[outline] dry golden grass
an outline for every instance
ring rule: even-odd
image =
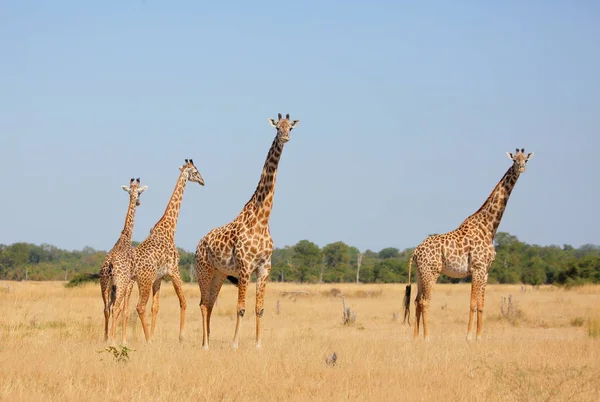
[[[600,322],[600,285],[564,290],[547,287],[521,292],[520,286],[490,285],[486,293],[484,340],[471,343],[465,342],[469,291],[469,285],[436,285],[431,308],[431,341],[412,341],[412,327],[402,324],[401,304],[404,285],[299,285],[270,283],[267,287],[262,351],[254,349],[254,294],[249,294],[239,350],[230,349],[235,322],[236,288],[224,285],[214,315],[210,351],[201,350],[201,321],[198,286],[187,284],[184,288],[188,304],[185,342],[178,343],[178,303],[170,283],[163,283],[157,330],[153,344],[145,344],[136,311],[132,309],[129,331],[130,360],[126,363],[117,362],[108,352],[97,353],[107,347],[102,341],[103,317],[99,286],[90,284],[80,288],[66,289],[62,283],[16,283],[0,282],[0,399],[5,400],[219,400],[461,400],[597,400],[600,392],[600,340],[592,335]],[[346,296],[347,306],[358,314],[352,326],[343,326],[340,293]],[[508,319],[501,315],[501,299],[510,295],[519,313]],[[325,357],[333,352],[338,354],[337,366],[325,364]],[[132,304],[137,303],[137,293],[134,289]],[[280,314],[276,313],[277,299],[280,303]],[[289,293],[304,290],[309,294]]]

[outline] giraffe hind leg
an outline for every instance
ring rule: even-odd
[[[207,335],[210,339],[211,319],[214,306],[219,294],[224,281],[227,278],[219,271],[215,269],[212,279],[208,299],[209,297],[207,308]]]
[[[108,341],[108,337],[110,314],[110,291],[111,277],[102,275],[100,278],[101,286],[101,293],[103,300],[104,308],[103,312],[105,321],[104,326],[104,342]]]
[[[114,344],[116,337],[116,331],[117,323],[120,317],[123,310],[123,306],[126,293],[126,287],[122,282],[117,285],[113,285],[114,298],[113,301],[113,318],[111,328],[111,333],[110,338],[112,343]]]
[[[127,330],[127,326],[130,313],[129,304],[132,291],[134,283],[131,279],[127,285],[127,289],[125,295],[123,315],[122,332],[122,343],[124,346],[127,342],[127,338],[126,336]]]
[[[428,340],[429,333],[428,329],[428,315],[429,305],[431,300],[433,287],[437,280],[441,271],[435,264],[429,264],[422,267],[418,265],[418,293],[415,301],[416,305],[417,315],[422,320],[423,334],[424,340]],[[416,317],[415,336],[418,336],[419,328],[418,323],[419,319]]]
[[[152,288],[152,297],[153,295],[151,310],[151,321],[150,338],[154,337],[154,333],[156,325],[157,316],[159,309],[160,290],[162,279],[158,279],[153,282]]]
[[[185,314],[186,312],[187,304],[182,288],[182,282],[180,273],[177,264],[172,270],[169,275],[180,304],[180,321],[179,340],[182,341],[184,337]]]
[[[420,324],[422,313],[422,306],[421,293],[419,290],[416,297],[414,302],[415,304],[415,311],[414,328],[413,339],[417,339],[419,335],[420,329]]]
[[[264,311],[264,295],[267,281],[270,273],[271,267],[271,262],[269,261],[260,266],[257,270],[256,291],[256,306],[255,310],[256,314],[256,348],[261,348],[262,339],[261,326],[261,322]]]
[[[202,239],[196,250],[195,259],[196,275],[201,297],[200,303],[200,307],[202,318],[202,348],[206,350],[209,349],[209,309],[211,284],[215,271],[213,265],[208,261],[207,252],[207,247]]]
[[[136,307],[137,312],[141,322],[144,333],[145,338],[147,342],[150,342],[150,335],[145,315],[147,303],[149,298],[152,287],[152,282],[150,282],[150,279],[145,279],[138,275],[138,286],[139,296],[138,303]]]

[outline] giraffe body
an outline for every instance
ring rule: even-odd
[[[477,313],[477,323],[476,338],[480,338],[483,325],[484,294],[490,268],[496,254],[493,241],[511,193],[520,174],[525,171],[525,165],[533,155],[518,150],[515,154],[507,153],[513,164],[507,171],[480,209],[469,217],[455,230],[444,234],[429,236],[415,249],[409,263],[409,284],[406,289],[405,300],[405,320],[409,318],[410,296],[410,275],[413,261],[416,267],[418,290],[415,300],[416,316],[414,327],[414,338],[418,337],[422,318],[424,338],[428,339],[428,311],[433,287],[441,273],[453,278],[464,278],[472,275],[469,323],[468,322],[467,337],[470,341],[475,313]]]
[[[111,342],[114,342],[116,335],[116,323],[123,311],[122,343],[126,343],[126,328],[129,315],[128,301],[133,285],[132,274],[133,276],[134,250],[131,243],[135,216],[136,207],[140,204],[139,197],[146,190],[148,186],[140,186],[140,179],[135,180],[131,178],[129,187],[122,186],[123,190],[129,193],[130,199],[124,227],[118,240],[105,258],[99,274],[101,287],[101,292],[104,304],[104,315],[105,319],[104,334],[105,342],[109,337],[109,322],[111,314],[113,318],[111,330]],[[125,306],[121,305],[125,300]]]
[[[151,230],[147,238],[135,248],[134,274],[139,290],[139,300],[136,308],[141,321],[146,341],[150,342],[154,333],[159,306],[159,294],[162,278],[169,276],[179,300],[180,306],[180,324],[179,339],[182,340],[185,321],[186,300],[182,288],[182,282],[179,267],[179,254],[175,242],[175,235],[178,217],[187,180],[204,185],[204,180],[191,160],[186,159],[185,164],[179,168],[181,172],[170,200],[162,217]],[[150,331],[147,326],[145,312],[150,293],[152,293],[152,318]]]
[[[269,119],[271,125],[277,129],[277,133],[266,159],[259,183],[253,195],[236,218],[231,222],[208,232],[198,243],[195,255],[195,265],[201,296],[200,306],[203,319],[203,348],[209,349],[210,320],[213,307],[223,283],[226,278],[238,286],[238,294],[237,313],[233,344],[233,348],[238,348],[241,320],[245,313],[246,292],[252,272],[256,272],[256,346],[261,347],[261,320],[263,313],[265,287],[271,268],[271,257],[273,249],[273,241],[270,234],[269,221],[273,203],[277,170],[284,144],[289,140],[289,133],[298,124],[298,120],[290,121],[288,114],[284,120],[279,113],[277,122],[273,119]]]

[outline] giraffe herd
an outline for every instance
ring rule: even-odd
[[[211,314],[222,285],[226,279],[238,288],[237,314],[232,347],[238,349],[241,323],[246,311],[246,294],[252,272],[256,272],[256,347],[261,348],[261,321],[264,310],[264,292],[271,268],[271,257],[274,245],[270,234],[269,223],[273,202],[278,165],[284,146],[290,140],[290,133],[300,121],[278,114],[278,120],[268,119],[277,132],[267,155],[256,190],[235,219],[224,225],[211,230],[198,242],[195,253],[195,266],[201,298],[203,349],[209,348]],[[122,314],[122,344],[126,343],[126,332],[132,288],[137,282],[139,293],[137,309],[147,343],[151,341],[155,330],[162,279],[166,276],[171,280],[180,304],[180,318],[179,339],[183,340],[187,304],[182,288],[182,282],[179,270],[179,254],[175,241],[178,217],[187,181],[204,185],[204,180],[191,159],[186,159],[180,170],[175,187],[163,215],[154,226],[145,240],[135,247],[131,244],[136,207],[140,205],[140,196],[149,186],[140,186],[140,179],[131,179],[129,186],[121,186],[129,195],[129,204],[124,227],[118,240],[107,255],[99,273],[104,309],[104,340],[115,343],[117,323]],[[484,293],[490,267],[495,257],[493,239],[513,188],[533,153],[526,154],[524,148],[513,153],[506,153],[513,163],[481,207],[455,230],[444,234],[429,236],[414,251],[409,261],[408,282],[404,297],[404,321],[410,323],[411,268],[415,263],[418,289],[415,300],[416,314],[414,325],[414,338],[418,337],[422,319],[424,338],[428,339],[428,311],[433,286],[441,273],[454,278],[472,277],[472,285],[467,340],[471,339],[474,315],[477,311],[476,339],[480,338],[483,322]],[[152,293],[150,330],[146,320],[146,307]],[[112,323],[109,333],[109,322],[112,314]]]

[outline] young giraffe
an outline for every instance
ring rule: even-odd
[[[251,273],[257,271],[256,290],[256,347],[261,348],[261,318],[263,314],[264,294],[266,284],[271,268],[271,256],[273,249],[273,241],[270,234],[269,223],[273,202],[278,164],[285,144],[289,139],[290,131],[298,125],[298,120],[290,121],[288,113],[284,119],[278,113],[278,121],[268,119],[271,125],[278,130],[267,156],[257,188],[238,216],[230,223],[210,231],[199,241],[195,255],[195,265],[201,296],[200,304],[203,321],[203,349],[209,349],[210,320],[213,307],[225,278],[238,286],[237,318],[233,342],[233,349],[238,348],[240,323],[245,313],[246,292]]]
[[[456,229],[445,234],[428,236],[414,251],[409,262],[408,284],[406,288],[404,301],[405,309],[404,313],[405,321],[409,314],[411,289],[410,284],[411,264],[415,261],[417,269],[418,292],[415,300],[416,318],[414,325],[414,338],[418,338],[420,320],[422,316],[424,339],[428,340],[428,310],[433,287],[441,273],[453,278],[461,278],[472,276],[469,322],[467,332],[467,340],[471,340],[474,315],[477,311],[477,319],[476,340],[481,336],[483,321],[484,293],[488,278],[488,273],[496,253],[493,245],[493,241],[511,193],[521,173],[525,172],[526,164],[534,153],[525,154],[524,148],[514,154],[506,152],[513,163],[479,210],[470,216]]]
[[[129,205],[123,230],[119,238],[107,255],[101,268],[99,275],[101,287],[101,292],[104,304],[104,315],[105,319],[104,334],[104,340],[108,341],[108,334],[109,320],[112,312],[113,320],[111,331],[111,339],[113,343],[116,335],[116,323],[123,309],[122,302],[124,296],[130,294],[133,284],[131,279],[133,271],[134,253],[131,242],[133,230],[136,207],[140,205],[139,197],[149,186],[140,186],[140,179],[135,180],[131,178],[129,187],[121,186],[123,190],[129,193]],[[124,305],[125,310],[123,320],[122,343],[126,343],[126,327],[129,314],[128,303]]]
[[[169,276],[179,300],[180,306],[180,324],[179,339],[182,340],[185,319],[186,301],[182,289],[182,283],[178,266],[180,257],[175,242],[175,236],[178,218],[186,184],[188,180],[204,186],[204,180],[191,159],[186,159],[184,165],[179,168],[181,172],[178,178],[175,188],[163,215],[151,230],[147,238],[135,248],[135,255],[134,272],[139,291],[139,300],[137,306],[137,311],[141,321],[146,341],[150,342],[155,330],[156,319],[159,308],[159,293],[162,279],[165,275]],[[151,329],[149,333],[146,320],[145,311],[151,291],[153,296]]]

